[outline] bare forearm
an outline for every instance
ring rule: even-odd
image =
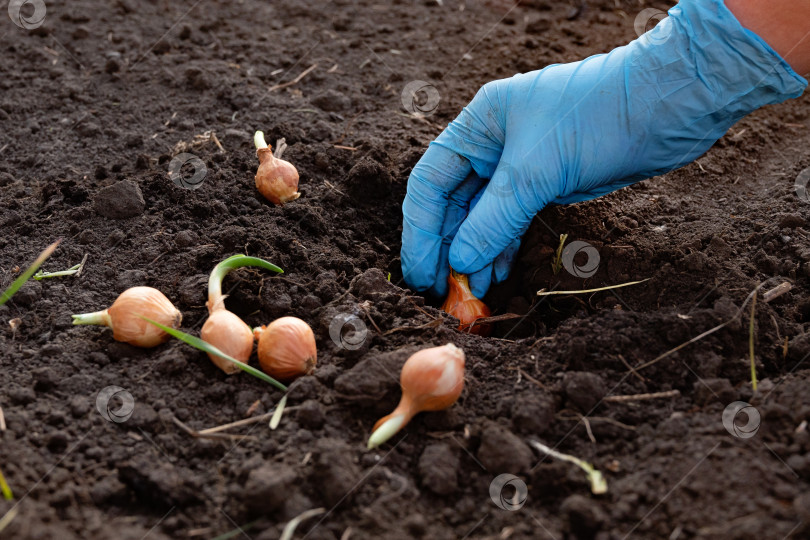
[[[725,0],[726,5],[744,27],[752,31],[769,44],[781,57],[787,61],[796,72],[802,75],[810,73],[810,0]]]

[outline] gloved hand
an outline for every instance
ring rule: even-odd
[[[491,283],[506,279],[520,240],[535,214],[549,203],[569,203],[586,200],[688,164],[708,150],[736,121],[757,108],[801,95],[807,83],[765,42],[742,26],[721,0],[682,0],[656,28],[624,47],[571,64],[558,65],[485,84],[472,101],[430,146],[411,173],[403,206],[402,267],[405,280],[414,289],[446,296],[448,267],[469,275],[473,293],[481,298]]]

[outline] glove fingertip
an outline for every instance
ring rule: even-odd
[[[492,265],[488,265],[483,269],[468,276],[471,291],[475,297],[480,299],[484,297],[490,287],[492,279]]]

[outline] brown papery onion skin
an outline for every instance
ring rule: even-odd
[[[257,156],[260,162],[255,178],[256,187],[263,196],[276,205],[282,205],[297,199],[301,196],[298,191],[299,173],[293,165],[285,160],[274,157],[271,149],[269,147],[257,149]]]
[[[110,327],[113,331],[114,340],[145,348],[150,348],[166,342],[171,336],[162,330],[146,321],[143,317],[150,319],[172,328],[178,328],[182,320],[182,314],[161,291],[151,287],[137,286],[122,292],[111,306],[103,311],[85,314],[73,315],[74,324],[96,324]]]
[[[225,309],[224,305],[220,303],[221,307],[214,310],[207,319],[201,330],[201,339],[216,347],[226,354],[244,363],[248,363],[253,347],[253,334],[251,328],[235,314]],[[238,372],[240,368],[232,362],[213,354],[207,354],[213,363],[228,375]]]
[[[451,269],[448,277],[449,293],[442,306],[442,310],[460,320],[459,330],[483,336],[488,336],[491,330],[491,325],[472,325],[476,320],[491,316],[491,310],[482,301],[475,297],[471,291],[467,275],[458,273]]]
[[[258,341],[257,354],[261,368],[269,375],[281,381],[290,381],[300,376],[311,374],[314,370],[317,363],[317,350],[314,335],[308,324],[302,320],[294,317],[281,317],[270,324],[254,330],[254,334]]]
[[[382,441],[375,441],[374,433],[388,422],[395,423],[395,432],[401,430],[418,412],[443,410],[454,404],[461,394],[464,384],[465,354],[462,349],[448,343],[443,346],[426,349],[416,352],[405,362],[400,375],[400,385],[402,389],[401,400],[394,411],[376,422],[369,443],[369,447],[375,447],[394,434],[388,432]]]

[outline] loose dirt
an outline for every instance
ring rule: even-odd
[[[757,112],[739,123],[697,163],[594,201],[544,210],[530,229],[510,279],[485,298],[496,314],[522,315],[497,324],[490,339],[460,334],[432,300],[405,289],[400,268],[401,203],[410,170],[429,143],[486,81],[609,50],[636,37],[632,23],[643,2],[598,0],[576,5],[554,0],[510,4],[467,1],[134,2],[77,0],[67,5],[48,1],[45,24],[29,32],[0,20],[0,155],[0,286],[5,287],[50,241],[65,239],[44,269],[60,271],[89,256],[83,275],[29,283],[0,313],[0,404],[5,417],[0,466],[17,499],[0,502],[0,516],[16,505],[18,514],[1,536],[11,538],[213,538],[225,533],[259,540],[278,538],[285,523],[308,509],[323,507],[326,512],[299,525],[297,536],[313,539],[364,538],[800,538],[810,534],[810,394],[808,384],[810,345],[810,206],[796,195],[793,181],[810,163],[810,102],[804,98]],[[226,278],[227,306],[254,326],[291,313],[313,325],[319,345],[319,369],[290,387],[288,412],[275,432],[264,422],[231,430],[245,441],[194,439],[172,417],[197,430],[272,411],[282,393],[247,374],[226,377],[202,354],[176,341],[145,351],[113,341],[107,329],[71,326],[70,314],[102,309],[128,286],[159,287],[184,312],[184,330],[197,332],[204,317],[206,275],[217,262],[235,253],[261,256],[285,268],[282,276],[243,269]],[[420,415],[387,446],[365,451],[369,428],[398,401],[397,370],[414,349],[454,342],[467,352],[466,388],[458,404],[445,412]],[[280,209],[261,199],[252,183],[257,162],[250,137],[257,128],[290,144],[285,155],[301,171],[301,199]],[[600,265],[591,278],[552,272],[552,258],[562,233],[596,247]],[[754,338],[760,391],[750,389],[747,296],[764,281],[762,292],[788,280],[793,290],[769,303],[758,298]],[[610,490],[593,496],[581,469],[537,454],[530,439],[585,459],[605,473]],[[132,394],[135,413],[124,423],[107,422],[95,407],[99,391],[114,384]],[[519,511],[502,510],[490,498],[490,484],[500,473],[516,474],[529,491]],[[406,112],[400,95],[410,81],[429,81],[441,97],[436,109],[420,119]],[[736,436],[723,425],[722,412],[734,401],[743,401],[759,429],[753,437]],[[586,295],[537,297],[536,291],[593,288],[644,279],[640,285]],[[642,370],[650,359],[736,316],[721,330]],[[623,402],[602,398],[668,391],[667,397]],[[349,319],[366,337],[333,332]]]

